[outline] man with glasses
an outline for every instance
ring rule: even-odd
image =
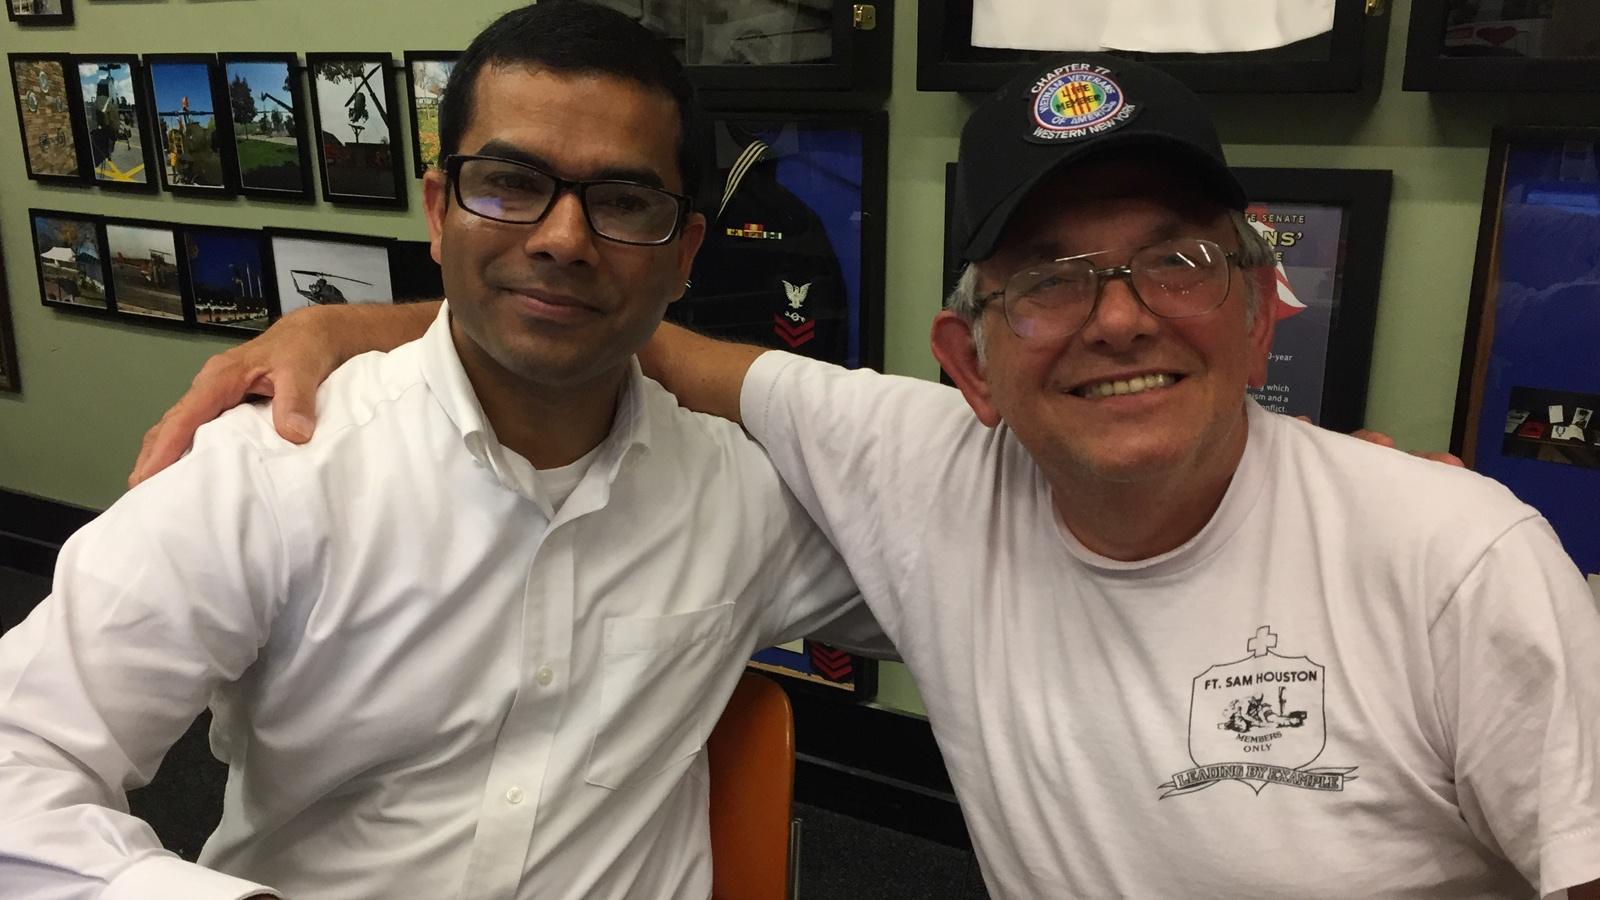
[[[1049,61],[978,106],[962,133],[954,226],[968,268],[933,328],[933,351],[959,388],[835,367],[784,353],[713,342],[664,325],[645,360],[688,405],[743,421],[838,548],[917,681],[991,891],[997,897],[1406,897],[1599,896],[1600,861],[1600,623],[1586,586],[1545,522],[1495,483],[1269,414],[1246,397],[1246,384],[1263,379],[1271,332],[1271,253],[1242,216],[1245,199],[1198,98],[1164,74],[1125,59],[1087,54]],[[177,425],[248,383],[219,363],[172,417]]]
[[[242,408],[200,431],[191,455],[123,498],[63,548],[51,597],[0,641],[0,896],[24,898],[236,898],[255,894],[307,898],[707,898],[711,894],[705,742],[752,651],[827,627],[835,637],[876,637],[842,563],[757,447],[732,423],[683,410],[632,359],[682,288],[706,222],[688,203],[696,185],[692,96],[680,65],[644,29],[609,9],[556,0],[508,13],[475,39],[454,69],[442,108],[444,167],[423,184],[430,235],[450,299],[418,341],[344,365],[319,394],[322,428],[302,447],[274,436],[266,410]],[[231,767],[220,824],[194,865],[177,859],[127,810],[125,790],[149,781],[169,747],[208,703],[213,711],[212,748]]]

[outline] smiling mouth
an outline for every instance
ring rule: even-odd
[[[1083,398],[1094,399],[1115,396],[1136,394],[1169,388],[1182,380],[1183,376],[1173,373],[1156,373],[1124,379],[1118,379],[1087,383],[1069,391],[1072,395]]]

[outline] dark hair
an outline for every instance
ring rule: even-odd
[[[665,92],[673,98],[679,118],[678,161],[685,194],[699,198],[701,122],[692,87],[683,68],[664,41],[620,12],[581,0],[544,0],[504,14],[478,34],[459,58],[450,74],[439,108],[440,159],[456,153],[472,114],[474,84],[485,65],[521,65],[565,73],[596,73],[619,77]]]

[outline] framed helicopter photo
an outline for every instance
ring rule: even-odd
[[[301,230],[267,229],[270,257],[277,287],[280,314],[286,314],[302,307],[351,303],[392,303],[395,296],[390,267],[390,248],[393,239]]]
[[[405,209],[407,202],[407,191],[402,170],[402,152],[396,126],[393,62],[386,54],[307,53],[306,57],[323,195],[327,202]]]
[[[224,111],[228,118],[237,174],[237,193],[245,196],[292,201],[313,200],[311,155],[306,130],[306,103],[296,55],[287,53],[226,53],[218,55],[227,99]]]
[[[8,19],[22,25],[70,25],[74,22],[73,5],[74,0],[6,0]]]
[[[18,115],[26,173],[31,180],[84,185],[88,168],[87,140],[79,93],[70,57],[64,54],[8,54],[14,99]]]
[[[121,316],[179,324],[193,321],[192,300],[186,268],[180,265],[177,229],[172,224],[138,219],[108,218],[104,222],[108,286],[115,310]]]
[[[459,53],[451,51],[406,51],[404,57],[409,89],[408,94],[411,129],[413,168],[417,178],[421,178],[427,169],[440,165],[439,127],[440,103],[451,72]]]
[[[90,170],[95,184],[108,188],[149,191],[155,190],[155,158],[143,103],[140,99],[141,64],[138,57],[130,55],[73,56],[86,128]]]
[[[201,328],[243,335],[262,332],[280,314],[269,242],[265,233],[256,230],[191,226],[182,226],[183,263],[186,268],[193,298],[194,323]]]
[[[235,194],[236,167],[226,111],[226,99],[222,91],[215,57],[201,54],[146,54],[143,58],[145,96],[157,128],[158,173],[161,185],[167,192],[193,196],[226,197]]]

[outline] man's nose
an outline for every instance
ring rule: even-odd
[[[1103,278],[1098,301],[1081,333],[1082,340],[1102,344],[1116,350],[1126,349],[1139,339],[1153,334],[1160,326],[1158,318],[1145,307],[1136,294],[1129,277],[1123,273]]]
[[[524,246],[524,251],[530,256],[541,256],[563,265],[582,264],[592,265],[598,262],[597,237],[590,228],[579,197],[575,192],[568,191],[557,197],[543,218],[532,227]]]

